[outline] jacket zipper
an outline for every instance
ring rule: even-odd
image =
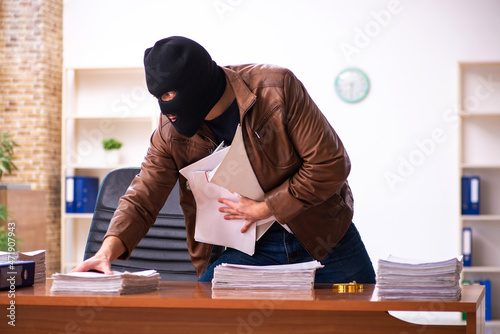
[[[275,106],[271,111],[260,123],[257,129],[257,130],[254,131],[254,135],[259,139],[261,139],[260,134],[259,136],[259,131],[261,130],[263,126],[271,116],[273,113],[278,107],[279,106]]]
[[[243,113],[241,122],[242,122],[241,126],[243,127],[243,121],[247,112],[251,109],[256,102],[256,98],[255,97],[252,103]],[[257,136],[259,135],[256,132]]]

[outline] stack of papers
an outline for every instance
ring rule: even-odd
[[[214,270],[214,277],[212,281],[212,289],[288,289],[292,290],[299,289],[313,289],[316,269],[323,267],[318,261],[307,262],[294,264],[277,265],[259,266],[230,264],[224,263],[217,266]]]
[[[36,250],[38,251],[24,252],[20,252],[18,251],[14,252],[10,252],[0,251],[0,263],[14,263],[20,261],[35,261],[35,273],[34,282],[38,282],[45,281],[46,277],[46,269],[45,256],[46,250]]]
[[[264,299],[271,300],[314,300],[314,289],[299,289],[289,290],[280,289],[276,290],[270,289],[212,289],[212,299],[233,299],[254,300],[252,299],[260,300]]]
[[[0,263],[4,263],[13,262],[17,259],[18,253],[19,252],[10,252],[0,251]]]
[[[52,275],[53,281],[51,289],[51,293],[56,294],[110,294],[114,295],[140,293],[159,289],[160,276],[156,270],[146,270],[132,273],[128,272],[115,272],[111,275],[93,272],[79,272],[64,274],[59,273]]]
[[[38,251],[26,252],[19,252],[18,257],[18,261],[35,261],[35,273],[34,282],[41,282],[46,280],[46,266],[45,261],[46,255],[45,257],[46,251],[44,250],[36,250]]]
[[[462,258],[456,258],[435,262],[428,262],[398,258],[391,255],[387,260],[379,260],[377,273],[376,286],[378,290],[378,296],[382,299],[401,299],[424,300],[459,300],[461,297],[460,277],[462,269]]]

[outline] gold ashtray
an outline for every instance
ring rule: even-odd
[[[333,290],[334,292],[343,293],[347,293],[362,292],[363,290],[363,284],[357,283],[354,281],[349,283],[345,283],[333,284]]]

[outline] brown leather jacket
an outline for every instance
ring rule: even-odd
[[[321,261],[342,237],[350,225],[353,214],[353,197],[346,180],[350,170],[350,160],[339,137],[315,104],[299,80],[289,70],[275,66],[250,64],[246,65],[222,67],[234,91],[239,108],[243,135],[248,156],[265,195],[266,202],[279,223],[286,224],[314,258]],[[120,258],[126,259],[154,222],[168,195],[178,179],[180,184],[180,203],[184,213],[188,239],[188,246],[193,264],[200,276],[205,272],[213,246],[194,241],[196,205],[191,192],[186,189],[186,179],[179,174],[180,169],[210,154],[217,147],[211,131],[204,123],[195,136],[188,138],[179,135],[165,116],[161,116],[160,123],[151,138],[151,142],[140,172],[120,201],[106,236],[113,235],[119,237],[128,249]]]

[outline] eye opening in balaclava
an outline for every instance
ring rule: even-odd
[[[187,137],[191,137],[197,132],[205,118],[213,107],[222,96],[226,86],[226,79],[223,71],[211,58],[207,51],[199,44],[185,37],[174,36],[157,41],[153,47],[145,50],[144,63],[147,87],[150,93],[158,98],[160,109],[164,115],[170,114],[176,117],[176,121],[171,124],[178,133]],[[175,91],[176,95],[171,101],[162,101],[161,96],[168,91]]]

